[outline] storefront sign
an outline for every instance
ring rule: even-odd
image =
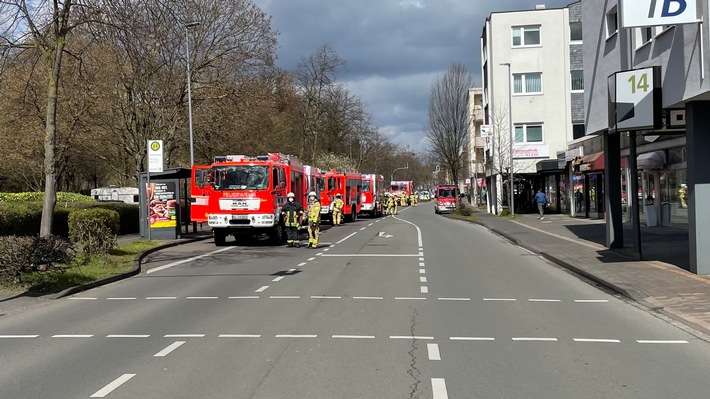
[[[523,145],[515,145],[513,149],[513,158],[516,159],[541,158],[549,158],[550,154],[549,145],[539,144],[538,145],[532,144],[527,144]]]
[[[672,25],[694,23],[699,22],[695,0],[621,0],[621,27],[626,28],[635,27]]]

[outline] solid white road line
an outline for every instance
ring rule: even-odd
[[[334,339],[373,339],[376,337],[375,336],[355,335],[332,335],[333,340]]]
[[[439,348],[438,344],[432,343],[428,344],[427,345],[429,359],[430,360],[440,361],[441,359]]]
[[[374,297],[360,296],[358,297],[353,297],[353,299],[374,300],[382,300],[385,298],[381,297]]]
[[[303,263],[299,263],[297,266],[297,267],[301,267],[307,264],[306,262],[301,262]]]
[[[431,378],[432,389],[433,399],[448,399],[448,396],[446,386],[445,379],[441,378]]]
[[[94,398],[102,398],[104,397],[123,384],[135,376],[137,374],[124,374],[119,377],[89,397]]]
[[[93,335],[85,334],[59,334],[57,335],[52,335],[52,338],[89,338],[93,337]]]
[[[426,286],[421,286],[420,289],[421,293],[428,293],[429,291],[428,292],[428,287]]]
[[[146,297],[147,300],[173,300],[177,299],[177,297]]]
[[[342,299],[342,297],[340,296],[312,296],[309,298],[314,299]]]
[[[513,337],[512,340],[515,341],[533,341],[552,342],[557,342],[558,340],[559,339],[555,338],[535,337]]]
[[[166,356],[173,351],[184,344],[185,344],[186,341],[176,341],[168,346],[164,349],[154,355],[154,357],[164,357]]]
[[[578,342],[602,343],[620,343],[621,341],[617,339],[594,339],[578,338],[574,338],[573,341]]]
[[[92,297],[71,297],[67,299],[74,300],[95,300],[98,298]]]
[[[218,297],[205,297],[193,296],[189,296],[185,298],[188,299],[218,299]]]
[[[472,300],[470,298],[460,297],[441,297],[436,299],[443,301],[468,301]]]
[[[283,279],[285,277],[283,276],[279,276],[277,277],[272,280],[273,282],[277,282]]]
[[[415,224],[407,220],[402,219],[395,216],[394,218],[401,221],[405,222],[415,227],[417,231],[418,245],[420,251],[422,251],[423,243],[422,238],[422,234],[420,228]]]
[[[607,303],[610,301],[606,300],[574,300],[574,302],[581,303]]]
[[[264,291],[270,287],[268,286],[263,286],[258,289],[254,291],[257,293],[260,293]]]
[[[143,334],[137,335],[139,334],[134,335],[126,334],[114,334],[110,335],[107,335],[107,338],[147,338],[151,336],[147,334]]]
[[[420,256],[419,254],[324,254],[323,257],[415,257]]]
[[[259,338],[262,336],[259,334],[221,334],[217,337],[220,338]]]
[[[425,262],[419,262],[419,267],[425,267]]]
[[[516,301],[516,299],[512,298],[483,298],[484,301]]]
[[[420,277],[420,282],[423,283],[427,283],[427,278],[425,277]]]
[[[450,337],[450,340],[455,341],[495,341],[495,338],[491,337]]]
[[[528,299],[529,302],[561,302],[561,300],[557,299]]]
[[[163,336],[166,338],[200,338],[205,337],[206,334],[167,334]]]
[[[688,341],[684,340],[637,340],[637,343],[646,344],[688,344]]]
[[[36,338],[40,336],[38,335],[0,335],[0,339],[7,338]]]
[[[110,297],[106,299],[109,300],[135,300],[138,298],[136,297]]]
[[[268,298],[273,299],[300,299],[300,296],[271,296]]]
[[[419,273],[421,274],[425,274],[426,273],[425,269],[419,269]]]
[[[432,340],[435,338],[431,336],[413,336],[409,335],[411,336],[391,336],[388,338],[393,339],[404,339],[423,340]]]
[[[149,274],[177,266],[186,263],[194,261],[202,258],[208,256],[229,250],[236,247],[228,247],[226,248],[222,248],[208,253],[193,257],[174,262],[154,268],[148,270],[146,273]]]
[[[283,334],[278,334],[280,335],[276,335],[275,338],[317,338],[317,335],[303,335]]]
[[[398,300],[426,300],[426,298],[424,297],[396,297],[393,299]]]
[[[230,299],[258,299],[261,297],[259,296],[231,296],[227,298]]]
[[[337,242],[336,241],[336,245],[338,245],[345,241],[356,234],[357,234],[357,232],[353,232],[353,233],[349,235]]]

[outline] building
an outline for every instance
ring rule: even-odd
[[[649,226],[674,224],[687,227],[689,236],[690,271],[700,274],[710,274],[710,247],[706,244],[710,233],[710,207],[702,206],[710,202],[710,158],[706,157],[710,147],[710,90],[708,58],[709,32],[699,21],[708,20],[708,7],[695,8],[701,3],[660,0],[638,8],[638,2],[626,1],[629,7],[621,11],[622,4],[615,0],[584,0],[582,4],[586,125],[587,140],[570,144],[570,151],[581,147],[582,157],[573,162],[580,188],[585,191],[583,206],[596,206],[607,220],[607,245],[611,248],[623,246],[623,222],[629,220],[636,204],[643,221]],[[614,94],[660,89],[660,105],[652,113],[660,122],[644,128],[620,128],[621,108],[609,105]],[[649,67],[657,68],[650,75],[658,89],[639,81],[633,75],[621,84],[613,77],[616,72],[635,69],[645,74]],[[616,85],[615,93],[609,94],[610,76]],[[595,198],[589,198],[590,186],[596,189]],[[637,152],[634,169],[632,152]],[[591,173],[598,175],[593,179],[588,178]],[[705,246],[700,240],[705,236]]]
[[[534,211],[533,197],[536,189],[543,188],[550,200],[551,212],[565,212],[569,206],[566,165],[558,159],[558,153],[564,156],[568,142],[573,140],[576,132],[581,137],[584,131],[583,100],[581,62],[581,48],[571,47],[573,33],[578,40],[581,6],[579,2],[564,8],[547,9],[541,4],[533,10],[493,13],[486,19],[481,38],[481,51],[484,125],[490,132],[486,142],[486,184],[489,189],[488,212],[499,213],[509,205],[510,174],[514,175],[514,212]],[[511,151],[513,156],[511,171]]]
[[[482,103],[482,88],[469,88],[468,98],[469,141],[466,147],[467,161],[467,192],[471,194],[471,204],[477,204],[485,202],[485,139],[482,135],[481,128],[484,121],[484,115]]]

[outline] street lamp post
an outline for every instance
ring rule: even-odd
[[[190,58],[189,47],[189,28],[194,27],[199,25],[199,22],[192,22],[185,24],[186,40],[186,49],[187,71],[187,83],[188,105],[188,115],[189,131],[190,153],[190,167],[194,166],[194,147],[193,132],[192,111],[191,88]]]
[[[408,170],[408,163],[407,161],[407,165],[404,167],[397,168],[393,170],[391,174],[391,178],[390,182],[392,182],[394,181],[393,177],[395,172],[398,170]]]
[[[514,206],[514,173],[513,150],[513,145],[515,136],[513,131],[512,110],[512,86],[511,63],[502,63],[499,65],[505,65],[508,69],[508,79],[509,97],[508,101],[509,109],[509,120],[510,146],[509,144],[510,160],[509,183],[510,189],[509,210],[511,215],[514,216],[515,215]]]

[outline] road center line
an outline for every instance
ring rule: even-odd
[[[232,249],[236,247],[226,247],[200,255],[193,257],[174,262],[154,268],[148,270],[146,273],[149,274],[177,266],[186,263],[194,261],[202,258],[208,256],[212,255]]]
[[[409,335],[411,336],[391,336],[388,338],[393,339],[401,339],[420,340],[432,340],[435,338],[431,336],[413,336]]]
[[[434,343],[429,343],[427,345],[429,360],[441,361],[441,358],[438,344]]]
[[[207,297],[193,296],[189,296],[185,298],[188,299],[218,299],[218,297]]]
[[[512,340],[515,341],[533,341],[552,342],[556,342],[559,340],[556,338],[536,337],[513,337]]]
[[[179,347],[183,345],[186,341],[176,341],[168,346],[164,349],[154,355],[154,357],[164,357]]]
[[[685,340],[637,340],[637,343],[646,344],[686,344],[689,342]]]
[[[221,334],[217,337],[220,338],[259,338],[262,336],[259,334]]]
[[[574,338],[573,341],[577,342],[581,342],[602,343],[620,343],[621,341],[617,339],[592,339],[578,338]]]
[[[300,299],[300,296],[271,296],[268,298],[273,299]]]
[[[104,397],[123,384],[135,376],[137,374],[124,374],[119,377],[95,393],[89,397],[93,398],[102,398]]]
[[[353,233],[349,235],[337,242],[336,241],[336,245],[340,244],[356,234],[357,234],[357,232],[353,232]]]
[[[277,282],[285,278],[283,277],[285,276],[279,276],[277,277],[272,280],[273,282]]]
[[[437,299],[441,301],[468,301],[472,300],[470,298],[462,297],[441,297]]]
[[[450,340],[455,341],[495,341],[495,338],[491,337],[450,337]]]
[[[89,338],[93,337],[93,335],[85,334],[59,334],[57,335],[52,335],[52,338]]]
[[[135,300],[138,298],[136,297],[110,297],[106,299],[109,300]]]
[[[381,297],[376,297],[360,296],[356,296],[352,298],[355,299],[372,300],[382,300],[385,298]]]
[[[167,334],[163,336],[166,338],[200,338],[205,337],[205,334]]]
[[[107,335],[107,338],[147,338],[151,336],[146,334],[137,335],[139,334],[134,335],[126,334],[113,334],[111,335]]]
[[[354,335],[332,335],[333,340],[334,339],[373,339],[376,337],[374,336]]]
[[[263,286],[261,287],[254,292],[260,293],[264,291],[270,287],[268,286]]]
[[[0,335],[0,339],[6,338],[10,339],[11,338],[36,338],[40,336],[38,335]]]
[[[317,335],[303,335],[283,334],[278,334],[280,335],[276,335],[275,338],[317,338]]]
[[[433,399],[448,399],[448,396],[446,386],[445,379],[441,378],[431,378],[432,389]]]
[[[484,301],[516,301],[516,299],[512,298],[483,298]]]

